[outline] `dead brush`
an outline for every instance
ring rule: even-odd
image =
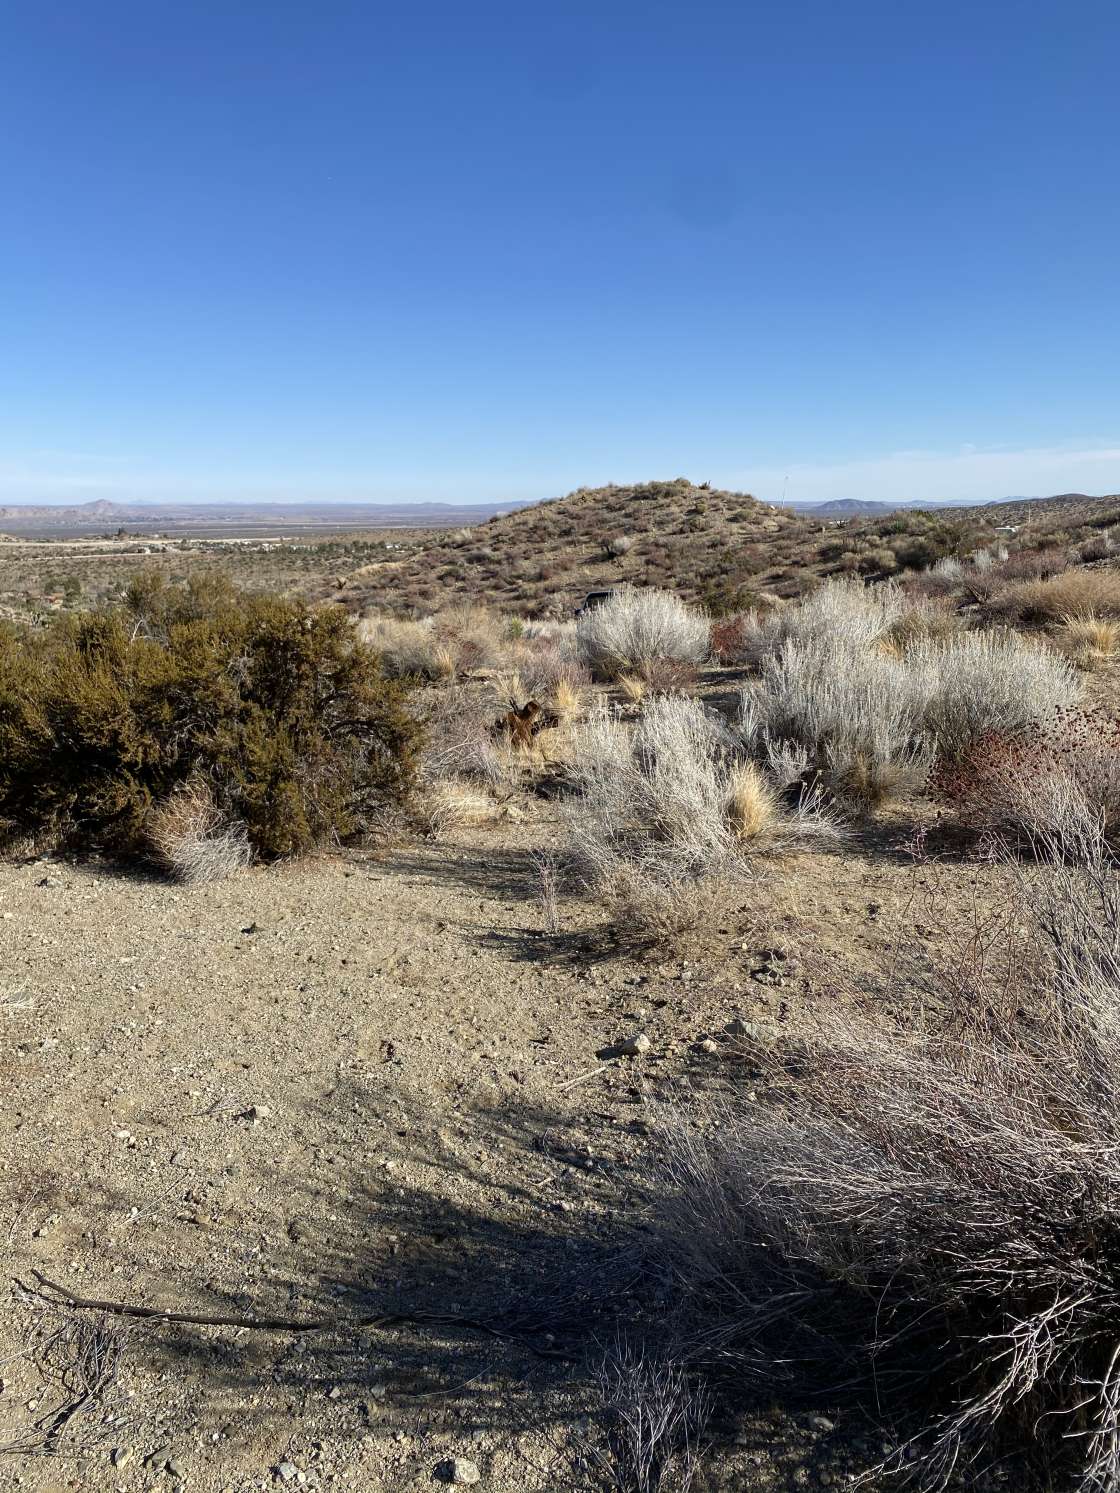
[[[219,809],[209,785],[201,778],[191,778],[150,811],[147,823],[147,836],[157,859],[172,876],[189,886],[225,879],[251,864],[252,855],[245,827],[228,819]]]
[[[975,1010],[964,1035],[950,1025],[912,1035],[859,1016],[833,1020],[791,1068],[779,1055],[757,1054],[752,1087],[766,1090],[767,1101],[739,1107],[724,1098],[669,1121],[648,1266],[671,1289],[694,1364],[771,1393],[782,1384],[835,1399],[862,1389],[904,1436],[886,1468],[927,1489],[971,1485],[972,1474],[1010,1448],[1032,1460],[1040,1487],[1067,1486],[1081,1493],[1116,1493],[1120,1480],[1120,1022],[1120,885],[1116,866],[1098,839],[1080,865],[1023,873],[1018,916],[1033,927],[1048,952],[1040,985],[1024,981],[1013,999]]]
[[[640,1345],[619,1341],[597,1366],[593,1382],[601,1407],[602,1440],[588,1444],[590,1458],[614,1493],[688,1493],[699,1470],[704,1428],[712,1409],[711,1397],[705,1387],[690,1378],[685,1368],[671,1358],[649,1354]]]
[[[1120,622],[1111,618],[1100,617],[1090,611],[1066,614],[1061,621],[1058,634],[1058,641],[1080,667],[1090,669],[1115,657],[1120,646]]]
[[[705,939],[728,917],[728,909],[741,899],[742,887],[729,877],[715,874],[696,876],[672,875],[653,880],[630,867],[620,866],[596,887],[596,901],[604,909],[611,932],[620,945],[637,950],[672,949]]]

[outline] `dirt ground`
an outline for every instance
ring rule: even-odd
[[[834,853],[763,865],[737,906],[720,909],[704,952],[685,957],[623,955],[596,936],[596,909],[565,901],[563,932],[546,933],[532,851],[555,839],[554,809],[545,804],[527,822],[458,831],[453,841],[253,870],[219,885],[189,889],[96,866],[41,860],[0,866],[0,1081],[5,1119],[0,1228],[7,1263],[0,1330],[0,1444],[26,1449],[0,1458],[0,1481],[36,1493],[65,1489],[250,1490],[290,1485],[390,1490],[428,1488],[452,1475],[447,1459],[470,1460],[485,1487],[512,1493],[601,1486],[586,1463],[595,1434],[585,1369],[567,1360],[574,1332],[584,1354],[602,1304],[594,1288],[628,1227],[639,1222],[658,1100],[733,1075],[742,1057],[726,1028],[738,1020],[763,1033],[795,1030],[854,989],[891,1011],[900,959],[913,1003],[929,942],[946,936],[919,919],[925,874],[904,850],[904,824]],[[875,1427],[774,1407],[725,1428],[705,1486],[748,1490],[842,1485],[884,1451]],[[73,1318],[27,1296],[35,1269],[76,1295],[227,1316],[354,1319],[405,1310],[450,1319],[307,1334],[115,1321],[105,1391],[67,1418],[83,1387],[73,1372],[74,1345],[51,1336]],[[990,873],[980,865],[954,868],[962,919]],[[651,1042],[643,1056],[599,1059],[596,1053],[641,1031]],[[508,1337],[460,1323],[464,1315],[504,1324]]]

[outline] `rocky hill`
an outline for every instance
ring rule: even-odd
[[[475,601],[535,615],[568,615],[589,590],[630,582],[645,586],[671,586],[685,596],[719,607],[766,590],[788,595],[799,592],[807,576],[826,568],[818,555],[821,521],[762,503],[750,495],[714,489],[682,479],[585,489],[445,535],[408,554],[361,568],[347,579],[342,596],[353,607],[427,611],[456,602]]]

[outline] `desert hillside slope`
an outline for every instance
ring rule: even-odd
[[[350,577],[344,593],[351,605],[424,610],[459,599],[482,600],[498,607],[554,614],[568,614],[588,590],[629,581],[641,585],[671,585],[688,599],[711,602],[746,591],[799,589],[797,571],[820,524],[792,512],[775,509],[749,495],[701,487],[683,479],[585,489],[439,538],[415,554],[363,568]]]
[[[965,556],[996,539],[996,524],[1008,521],[990,509],[925,511],[909,509],[853,517],[823,516],[771,506],[747,494],[715,489],[681,479],[580,489],[563,497],[447,533],[324,582],[321,595],[342,600],[353,609],[426,614],[465,600],[530,616],[568,616],[590,590],[624,584],[672,589],[686,601],[702,603],[716,614],[743,608],[768,593],[790,598],[810,590],[821,578],[856,573],[872,580],[926,567],[947,556]]]

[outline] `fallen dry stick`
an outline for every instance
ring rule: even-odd
[[[273,1331],[295,1333],[356,1331],[399,1325],[459,1327],[484,1333],[501,1339],[522,1341],[544,1330],[504,1328],[484,1319],[463,1315],[429,1312],[394,1312],[356,1318],[331,1317],[300,1319],[185,1313],[121,1302],[82,1297],[48,1278],[34,1268],[30,1271],[40,1285],[38,1291],[15,1279],[22,1292],[54,1305],[99,1312],[107,1315],[205,1327],[227,1327],[252,1331]],[[558,1350],[541,1348],[526,1340],[523,1344],[537,1356],[571,1361],[570,1356]]]

